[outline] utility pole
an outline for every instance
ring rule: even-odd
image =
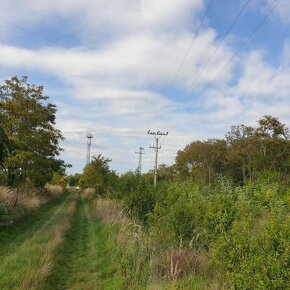
[[[91,163],[90,162],[91,156],[90,150],[91,152],[91,141],[93,137],[94,136],[90,133],[88,133],[86,134],[87,142],[87,164]]]
[[[142,162],[142,155],[146,153],[143,152],[144,148],[142,147],[140,147],[138,152],[134,152],[139,155],[139,160],[138,171],[141,176],[142,170],[141,172]]]
[[[158,152],[161,148],[161,146],[159,144],[159,139],[163,136],[167,136],[168,134],[168,132],[164,133],[165,132],[159,132],[161,131],[154,132],[150,130],[147,133],[154,136],[155,140],[155,145],[151,146],[150,144],[150,148],[155,149],[155,159],[154,176],[154,185],[155,187],[157,183],[157,179],[158,161]]]

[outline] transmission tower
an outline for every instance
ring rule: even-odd
[[[143,152],[144,148],[142,147],[140,147],[138,152],[136,152],[134,153],[139,155],[139,163],[138,168],[138,172],[141,176],[142,170],[141,172],[142,166],[142,155],[146,153]]]
[[[94,136],[90,133],[88,133],[86,134],[87,142],[87,164],[91,163],[90,162],[91,156],[91,141],[93,137]]]
[[[155,187],[157,183],[157,179],[158,161],[158,153],[161,148],[161,146],[159,144],[159,139],[163,136],[167,136],[168,134],[168,132],[164,133],[165,132],[156,131],[158,132],[152,132],[150,129],[147,133],[154,136],[155,140],[155,145],[150,145],[150,148],[155,149],[155,159],[154,176],[154,185]]]

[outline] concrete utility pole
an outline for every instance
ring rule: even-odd
[[[90,133],[88,133],[86,134],[87,142],[87,164],[91,163],[90,162],[91,156],[90,149],[91,151],[91,141],[93,137],[94,136]]]
[[[134,152],[139,155],[139,160],[138,171],[141,176],[142,170],[141,172],[142,166],[142,155],[146,153],[143,152],[144,148],[142,147],[140,147],[138,152]]]
[[[147,133],[154,136],[155,140],[155,145],[151,146],[150,144],[150,148],[156,149],[155,150],[155,159],[154,176],[154,185],[155,187],[157,183],[157,179],[158,161],[158,152],[161,147],[159,144],[159,139],[163,136],[167,136],[168,134],[168,132],[164,133],[165,132],[156,131],[158,132],[153,132],[149,130]]]

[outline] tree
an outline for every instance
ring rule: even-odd
[[[10,144],[13,144],[13,154],[6,154],[5,157],[1,162],[2,169],[6,175],[6,181],[9,186],[16,186],[18,182],[28,181],[35,186],[43,186],[46,182],[50,180],[54,171],[64,170],[64,162],[56,159],[60,152],[59,141],[64,139],[61,132],[55,128],[55,120],[56,106],[48,102],[48,97],[43,95],[43,87],[29,84],[26,77],[19,78],[15,76],[10,79],[5,81],[4,85],[0,86],[0,124],[6,137]]]
[[[0,165],[3,171],[4,170],[6,169],[4,163],[5,160],[9,155],[12,151],[12,146],[3,128],[1,126],[0,129]]]
[[[242,174],[242,180],[244,184],[247,179],[252,179],[255,154],[254,137],[254,128],[249,126],[241,125],[239,126],[232,126],[230,131],[226,135],[226,140],[228,148],[227,153],[227,157],[230,162],[230,170],[229,174],[236,180],[240,180],[241,172]]]
[[[108,190],[110,190],[111,183],[114,181],[114,177],[116,176],[114,172],[110,171],[109,164],[111,161],[111,159],[103,157],[100,153],[98,156],[94,156],[89,164],[87,164],[79,180],[79,185],[83,188],[93,188],[97,194],[102,195],[106,194]]]
[[[68,185],[74,187],[78,185],[79,180],[81,176],[81,174],[77,173],[73,174],[75,175],[68,175],[65,179]]]
[[[275,171],[282,172],[290,169],[287,165],[287,161],[290,155],[290,142],[289,129],[276,118],[268,115],[266,115],[258,121],[259,126],[255,129],[255,143],[257,155],[256,158],[256,164],[257,168],[261,171]]]
[[[52,178],[50,182],[53,186],[54,185],[65,187],[66,185],[66,183],[65,176],[59,172],[54,172]]]
[[[178,174],[183,174],[181,175],[187,177],[191,176],[195,179],[203,179],[210,185],[212,184],[214,173],[219,173],[223,171],[224,167],[226,152],[226,143],[224,140],[216,139],[210,139],[206,141],[196,141],[186,146],[184,150],[177,153],[175,166],[177,170]]]

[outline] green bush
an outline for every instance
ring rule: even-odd
[[[276,175],[261,174],[257,180],[247,183],[243,187],[234,185],[231,181],[222,176],[216,176],[214,188],[206,186],[202,188],[191,181],[185,182],[173,182],[161,183],[155,188],[141,176],[132,173],[120,179],[118,193],[132,214],[147,224],[151,239],[155,249],[160,252],[178,248],[180,244],[189,245],[194,241],[194,246],[197,251],[207,252],[213,267],[221,275],[221,279],[232,289],[287,289],[289,281],[289,260],[290,256],[288,243],[290,239],[289,196],[290,191],[285,184],[280,182]]]
[[[146,222],[150,213],[151,213],[154,207],[155,203],[155,196],[154,189],[151,183],[145,180],[145,178],[137,173],[131,172],[121,177],[116,188],[114,196],[118,198],[123,198],[125,205],[129,211],[131,215],[133,215],[143,222]]]
[[[2,218],[8,214],[8,204],[4,202],[0,202],[0,222]]]
[[[212,262],[226,280],[231,289],[287,289],[289,286],[289,267],[290,251],[289,247],[290,233],[290,221],[289,208],[283,200],[283,195],[277,195],[277,185],[261,181],[249,185],[242,189],[237,190],[239,194],[238,200],[236,205],[237,215],[235,220],[229,230],[225,232],[213,242],[211,248]]]

